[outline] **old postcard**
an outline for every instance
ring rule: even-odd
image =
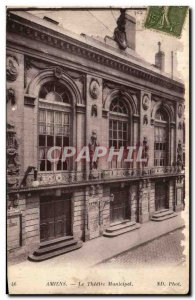
[[[6,90],[7,112],[6,136],[7,180],[7,273],[8,293],[12,295],[21,294],[104,294],[130,295],[135,294],[189,294],[189,284],[189,122],[189,8],[184,6],[147,6],[119,8],[41,8],[8,7],[6,29]]]

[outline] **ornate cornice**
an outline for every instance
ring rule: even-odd
[[[10,14],[7,23],[7,29],[9,32],[13,32],[31,39],[38,41],[67,52],[84,58],[111,68],[118,70],[127,74],[143,80],[147,81],[165,88],[171,90],[173,90],[178,93],[184,93],[184,86],[183,84],[156,73],[143,67],[141,67],[126,60],[118,57],[114,55],[90,45],[72,38],[63,34],[47,28],[41,25],[36,24],[16,15]]]

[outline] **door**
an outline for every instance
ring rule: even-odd
[[[128,189],[126,189],[120,190],[120,188],[116,188],[111,190],[111,194],[115,195],[114,196],[113,201],[110,202],[110,219],[111,223],[117,222],[129,218],[129,207],[128,203],[129,193]]]
[[[159,182],[155,184],[155,206],[157,211],[162,209],[166,208],[167,198],[167,186],[166,184],[162,182]]]
[[[40,238],[41,242],[50,240],[65,236],[71,234],[71,199],[69,195],[68,196],[58,197],[49,197],[51,196],[42,197],[40,201]]]

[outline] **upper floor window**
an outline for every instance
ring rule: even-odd
[[[167,165],[168,157],[168,145],[167,118],[166,114],[161,110],[160,109],[156,112],[155,119],[154,138],[154,166],[165,166]]]
[[[39,98],[39,109],[38,128],[38,132],[39,136],[38,141],[39,150],[38,157],[39,162],[38,165],[40,171],[54,171],[70,170],[70,160],[66,159],[64,162],[62,159],[63,148],[71,145],[71,104],[70,94],[66,87],[60,83],[54,81],[50,81],[43,85],[40,91]],[[57,150],[56,154],[59,159],[57,162],[52,162],[48,160],[47,153],[51,147],[60,147],[61,151]],[[63,103],[63,105],[58,106]]]
[[[44,99],[49,101],[66,103],[70,104],[70,100],[71,96],[68,90],[66,89],[65,89],[64,85],[57,81],[48,81],[50,82],[46,82],[42,87],[39,94],[39,98]]]
[[[119,113],[123,114],[127,116],[128,114],[128,109],[123,99],[117,98],[115,98],[111,103],[110,107],[110,111],[113,112]]]
[[[110,106],[110,110],[109,131],[109,147],[114,147],[116,151],[117,150],[118,150],[122,147],[127,147],[128,145],[128,135],[129,131],[128,116],[129,118],[128,108],[124,100],[123,99],[115,98],[112,102]],[[119,162],[117,160],[117,156],[114,156],[110,167],[113,168],[120,168],[124,167],[124,165],[123,161]]]

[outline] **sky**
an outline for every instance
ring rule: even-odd
[[[184,79],[183,73],[185,72],[186,60],[188,41],[187,35],[188,29],[188,18],[187,18],[183,28],[182,35],[180,39],[157,31],[146,29],[143,26],[147,11],[145,10],[138,10],[133,9],[125,11],[126,13],[136,18],[136,51],[143,59],[152,64],[155,62],[155,54],[158,50],[158,42],[161,41],[161,48],[165,53],[165,72],[171,74],[171,50],[174,54],[174,64],[173,62],[174,70],[174,77],[178,77]],[[42,18],[47,16],[59,22],[62,27],[77,34],[83,33],[90,36],[97,36],[104,38],[106,35],[112,37],[116,25],[116,21],[120,13],[118,9],[101,9],[97,10],[93,9],[88,9],[84,10],[72,10],[50,11],[45,11],[41,10],[35,11],[30,11],[30,13],[34,14],[38,17]]]

